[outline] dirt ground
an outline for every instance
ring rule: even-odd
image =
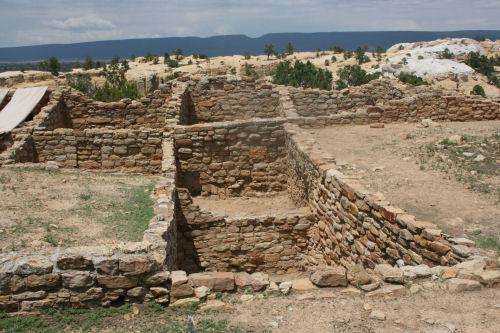
[[[193,203],[201,208],[201,209],[210,211],[217,215],[222,215],[232,217],[259,216],[268,215],[293,214],[306,214],[311,213],[307,207],[297,207],[285,192],[276,195],[272,196],[252,197],[233,197],[222,200],[214,197],[206,197],[198,196],[193,198]]]
[[[418,128],[416,124],[388,124],[382,129],[371,128],[367,125],[353,126],[339,126],[310,130],[310,134],[319,144],[323,151],[331,153],[336,159],[344,174],[358,180],[373,192],[381,192],[389,202],[406,210],[421,219],[435,223],[448,233],[461,233],[482,230],[483,234],[492,234],[498,239],[500,232],[500,197],[498,192],[482,193],[469,189],[449,173],[433,169],[428,166],[419,164],[419,154],[428,143],[434,144],[453,135],[484,136],[493,135],[500,132],[500,121],[485,122],[443,123],[438,127]],[[498,170],[500,148],[497,144],[492,162],[497,170],[495,174],[484,177],[487,182],[499,185],[500,177]]]
[[[136,305],[128,305],[118,308],[103,308],[92,310],[77,309],[61,310],[50,309],[37,316],[29,318],[12,318],[0,317],[0,328],[10,331],[35,331],[39,332],[70,331],[116,332],[187,332],[187,319],[190,314],[195,320],[198,332],[312,332],[402,332],[445,333],[500,332],[500,324],[498,320],[500,289],[485,289],[473,292],[453,293],[441,289],[438,284],[429,281],[425,288],[417,294],[409,296],[373,298],[340,294],[341,289],[327,288],[309,291],[295,292],[285,296],[268,293],[253,293],[253,298],[247,301],[241,301],[242,293],[224,293],[219,296],[222,301],[235,307],[233,311],[224,310],[203,312],[197,309],[197,304],[188,307],[164,308],[156,304]],[[372,311],[381,312],[381,319],[371,318]]]
[[[136,241],[142,239],[142,232],[147,228],[149,220],[153,214],[150,196],[156,178],[139,175],[119,175],[66,170],[49,171],[30,169],[5,169],[0,169],[0,187],[1,191],[0,202],[0,253],[21,250],[34,250],[58,246],[62,247],[80,245],[117,243],[121,241]]]

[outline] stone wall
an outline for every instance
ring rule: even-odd
[[[151,129],[135,130],[125,130],[91,129],[83,131],[65,128],[61,128],[51,131],[34,130],[33,135],[33,140],[38,162],[54,161],[65,167],[76,167],[86,169],[117,169],[128,172],[157,173],[161,172],[162,148],[162,134]]]
[[[287,109],[287,117],[312,117],[316,119],[306,119],[302,120],[304,124],[328,125],[335,124],[363,124],[377,122],[415,122],[428,118],[437,121],[467,121],[500,119],[500,99],[487,99],[475,96],[447,96],[444,91],[428,87],[403,87],[405,90],[394,87],[394,83],[385,79],[380,79],[359,87],[353,87],[340,91],[325,91],[317,89],[307,89],[285,88],[280,90],[285,99],[290,100],[292,105]]]
[[[128,129],[149,128],[160,129],[165,127],[167,117],[175,117],[175,114],[169,114],[169,108],[165,105],[168,101],[170,96],[170,89],[168,85],[161,85],[161,89],[154,92],[138,100],[123,99],[118,102],[102,102],[94,101],[77,90],[68,88],[62,91],[65,109],[69,111],[69,115],[72,123],[72,127],[76,129],[85,129],[109,127],[115,129]]]
[[[211,271],[261,271],[279,273],[294,272],[302,270],[311,264],[309,253],[309,238],[308,233],[314,222],[314,216],[310,214],[300,214],[266,215],[247,217],[233,218],[222,216],[215,216],[208,211],[200,210],[198,206],[194,205],[188,189],[178,188],[179,210],[182,214],[178,220],[178,259],[180,268],[189,272],[195,272],[200,270]]]
[[[107,306],[114,303],[124,302],[146,302],[153,301],[160,304],[168,304],[171,283],[169,271],[176,267],[176,235],[177,231],[174,202],[175,186],[175,175],[172,169],[165,171],[165,177],[156,184],[153,197],[155,214],[144,234],[142,242],[129,243],[112,246],[84,247],[46,250],[32,253],[13,252],[0,256],[0,310],[11,312],[31,312],[50,307],[67,306],[75,307],[94,306]]]
[[[174,133],[174,139],[178,168],[178,174],[180,187],[188,187],[194,194],[211,195],[217,195],[221,197],[246,195],[252,196],[260,192],[278,192],[286,189],[286,179],[284,174],[285,162],[284,130],[282,126],[283,120],[274,120],[268,121],[257,120],[253,121],[228,122],[207,124],[191,126],[176,126]]]
[[[322,116],[341,113],[343,111],[353,111],[359,108],[382,103],[386,101],[401,99],[404,95],[403,91],[393,86],[390,81],[384,80],[375,80],[365,85],[357,87],[353,87],[340,91],[329,91],[317,89],[307,89],[288,87],[289,94],[298,115],[308,117]]]
[[[277,110],[279,97],[278,92],[271,84],[261,81],[256,81],[250,77],[224,76],[219,76],[215,77],[204,77],[198,80],[193,76],[189,88],[192,100],[194,104],[195,117],[194,121],[187,124],[227,121],[257,118],[271,118],[279,116]]]
[[[310,138],[299,135],[301,129],[293,125],[286,125],[289,134],[286,141],[288,157],[287,174],[290,194],[297,202],[306,202],[315,216],[316,223],[311,240],[328,264],[340,264],[344,266],[354,263],[361,263],[365,266],[372,268],[379,263],[394,263],[401,259],[408,265],[417,265],[423,263],[431,265],[441,264],[442,265],[455,264],[463,260],[452,239],[447,239],[435,225],[428,222],[420,221],[400,208],[392,206],[366,190],[359,184],[343,176],[330,161],[321,158],[321,152],[315,148]]]

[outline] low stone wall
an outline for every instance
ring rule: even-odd
[[[118,102],[99,102],[91,99],[75,89],[67,88],[62,91],[64,103],[64,108],[69,111],[69,115],[72,123],[72,127],[76,129],[87,129],[109,127],[115,129],[128,129],[149,128],[160,129],[164,127],[169,116],[175,117],[175,114],[169,114],[167,104],[170,97],[170,87],[167,85],[161,85],[161,89],[154,92],[138,100],[123,99]]]
[[[162,134],[150,129],[134,130],[91,129],[83,131],[63,128],[52,131],[34,130],[33,135],[34,148],[39,162],[54,161],[65,167],[76,167],[86,169],[116,169],[129,172],[156,173],[161,172],[162,148]]]
[[[299,135],[300,128],[292,125],[285,125],[289,133],[286,141],[288,156],[287,174],[290,194],[297,202],[307,202],[315,216],[316,223],[312,238],[318,251],[322,253],[327,264],[340,264],[344,266],[354,263],[361,263],[365,266],[372,268],[379,263],[394,263],[398,260],[403,260],[406,265],[415,265],[426,263],[432,266],[438,264],[444,265],[455,264],[463,260],[460,249],[460,240],[447,239],[434,224],[418,220],[401,209],[393,206],[367,191],[358,183],[344,177],[331,162],[321,158],[321,152],[315,148],[310,138]]]
[[[174,140],[177,158],[179,183],[181,187],[187,187],[194,193],[205,195],[217,195],[221,197],[246,195],[251,196],[261,192],[279,192],[286,189],[286,178],[284,174],[285,162],[284,131],[282,126],[283,120],[258,120],[254,121],[229,122],[206,124],[191,126],[176,126],[174,133]]]
[[[199,270],[212,271],[245,271],[249,272],[260,271],[271,272],[280,274],[305,270],[311,263],[309,249],[309,238],[308,233],[314,222],[314,216],[310,214],[295,214],[269,215],[235,218],[214,215],[208,211],[200,210],[198,206],[194,205],[188,189],[178,188],[179,212],[183,212],[178,221],[178,258],[180,267],[189,272],[195,272]]]
[[[171,283],[169,271],[176,267],[176,237],[177,229],[174,204],[175,184],[175,173],[171,170],[165,170],[165,177],[156,184],[154,191],[154,206],[155,216],[150,222],[141,242],[129,243],[113,246],[84,247],[46,250],[33,253],[11,252],[0,257],[0,311],[17,312],[30,312],[49,307],[66,306],[76,307],[91,306],[107,306],[116,302],[145,302],[152,301],[162,304],[168,304]]]
[[[285,110],[288,117],[297,118],[304,117],[308,119],[302,119],[303,124],[322,126],[337,124],[363,124],[377,122],[416,122],[428,118],[437,121],[457,121],[490,120],[500,119],[500,99],[487,99],[475,96],[447,96],[443,91],[428,87],[414,87],[403,90],[394,87],[390,81],[383,79],[374,81],[362,86],[333,92],[314,89],[280,88],[282,99],[291,101],[291,105]]]
[[[316,89],[305,89],[288,87],[289,95],[297,113],[299,116],[308,117],[322,116],[334,114],[338,114],[343,111],[352,111],[367,106],[380,104],[386,101],[400,99],[405,96],[403,91],[393,86],[389,80],[375,80],[365,85],[357,87],[353,87],[340,91],[331,91]]]
[[[277,110],[279,97],[277,89],[267,82],[257,81],[249,77],[227,76],[219,76],[215,77],[204,77],[196,81],[196,78],[192,77],[189,88],[194,107],[195,117],[191,117],[191,122],[187,124],[240,120],[256,118],[271,118],[279,116]]]

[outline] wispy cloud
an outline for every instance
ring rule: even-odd
[[[113,29],[116,27],[112,22],[93,15],[85,15],[87,16],[75,17],[71,17],[64,20],[50,20],[49,25],[55,28],[65,30],[104,30]]]
[[[386,30],[461,30],[500,29],[498,11],[500,4],[499,0],[483,0],[479,2],[467,0],[296,0],[252,0],[248,1],[234,0],[92,0],[79,1],[58,0],[0,0],[0,46],[14,46],[38,43],[65,43],[107,39],[132,38],[139,36],[197,36],[204,37],[220,34],[245,34],[253,37],[273,32],[363,31]]]

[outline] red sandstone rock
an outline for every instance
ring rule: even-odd
[[[260,290],[267,286],[266,282],[255,279],[249,274],[245,272],[239,272],[241,273],[236,273],[234,276],[235,280],[235,283],[238,288],[252,287],[253,290],[256,291]]]
[[[340,266],[335,267],[330,267],[322,269],[316,271],[310,276],[310,280],[316,285],[326,287],[347,286],[347,277],[345,268]]]
[[[234,290],[235,284],[235,278],[234,273],[230,272],[207,272],[203,273],[195,273],[189,275],[189,280],[192,285],[196,287],[201,286],[205,286],[215,291]]]

